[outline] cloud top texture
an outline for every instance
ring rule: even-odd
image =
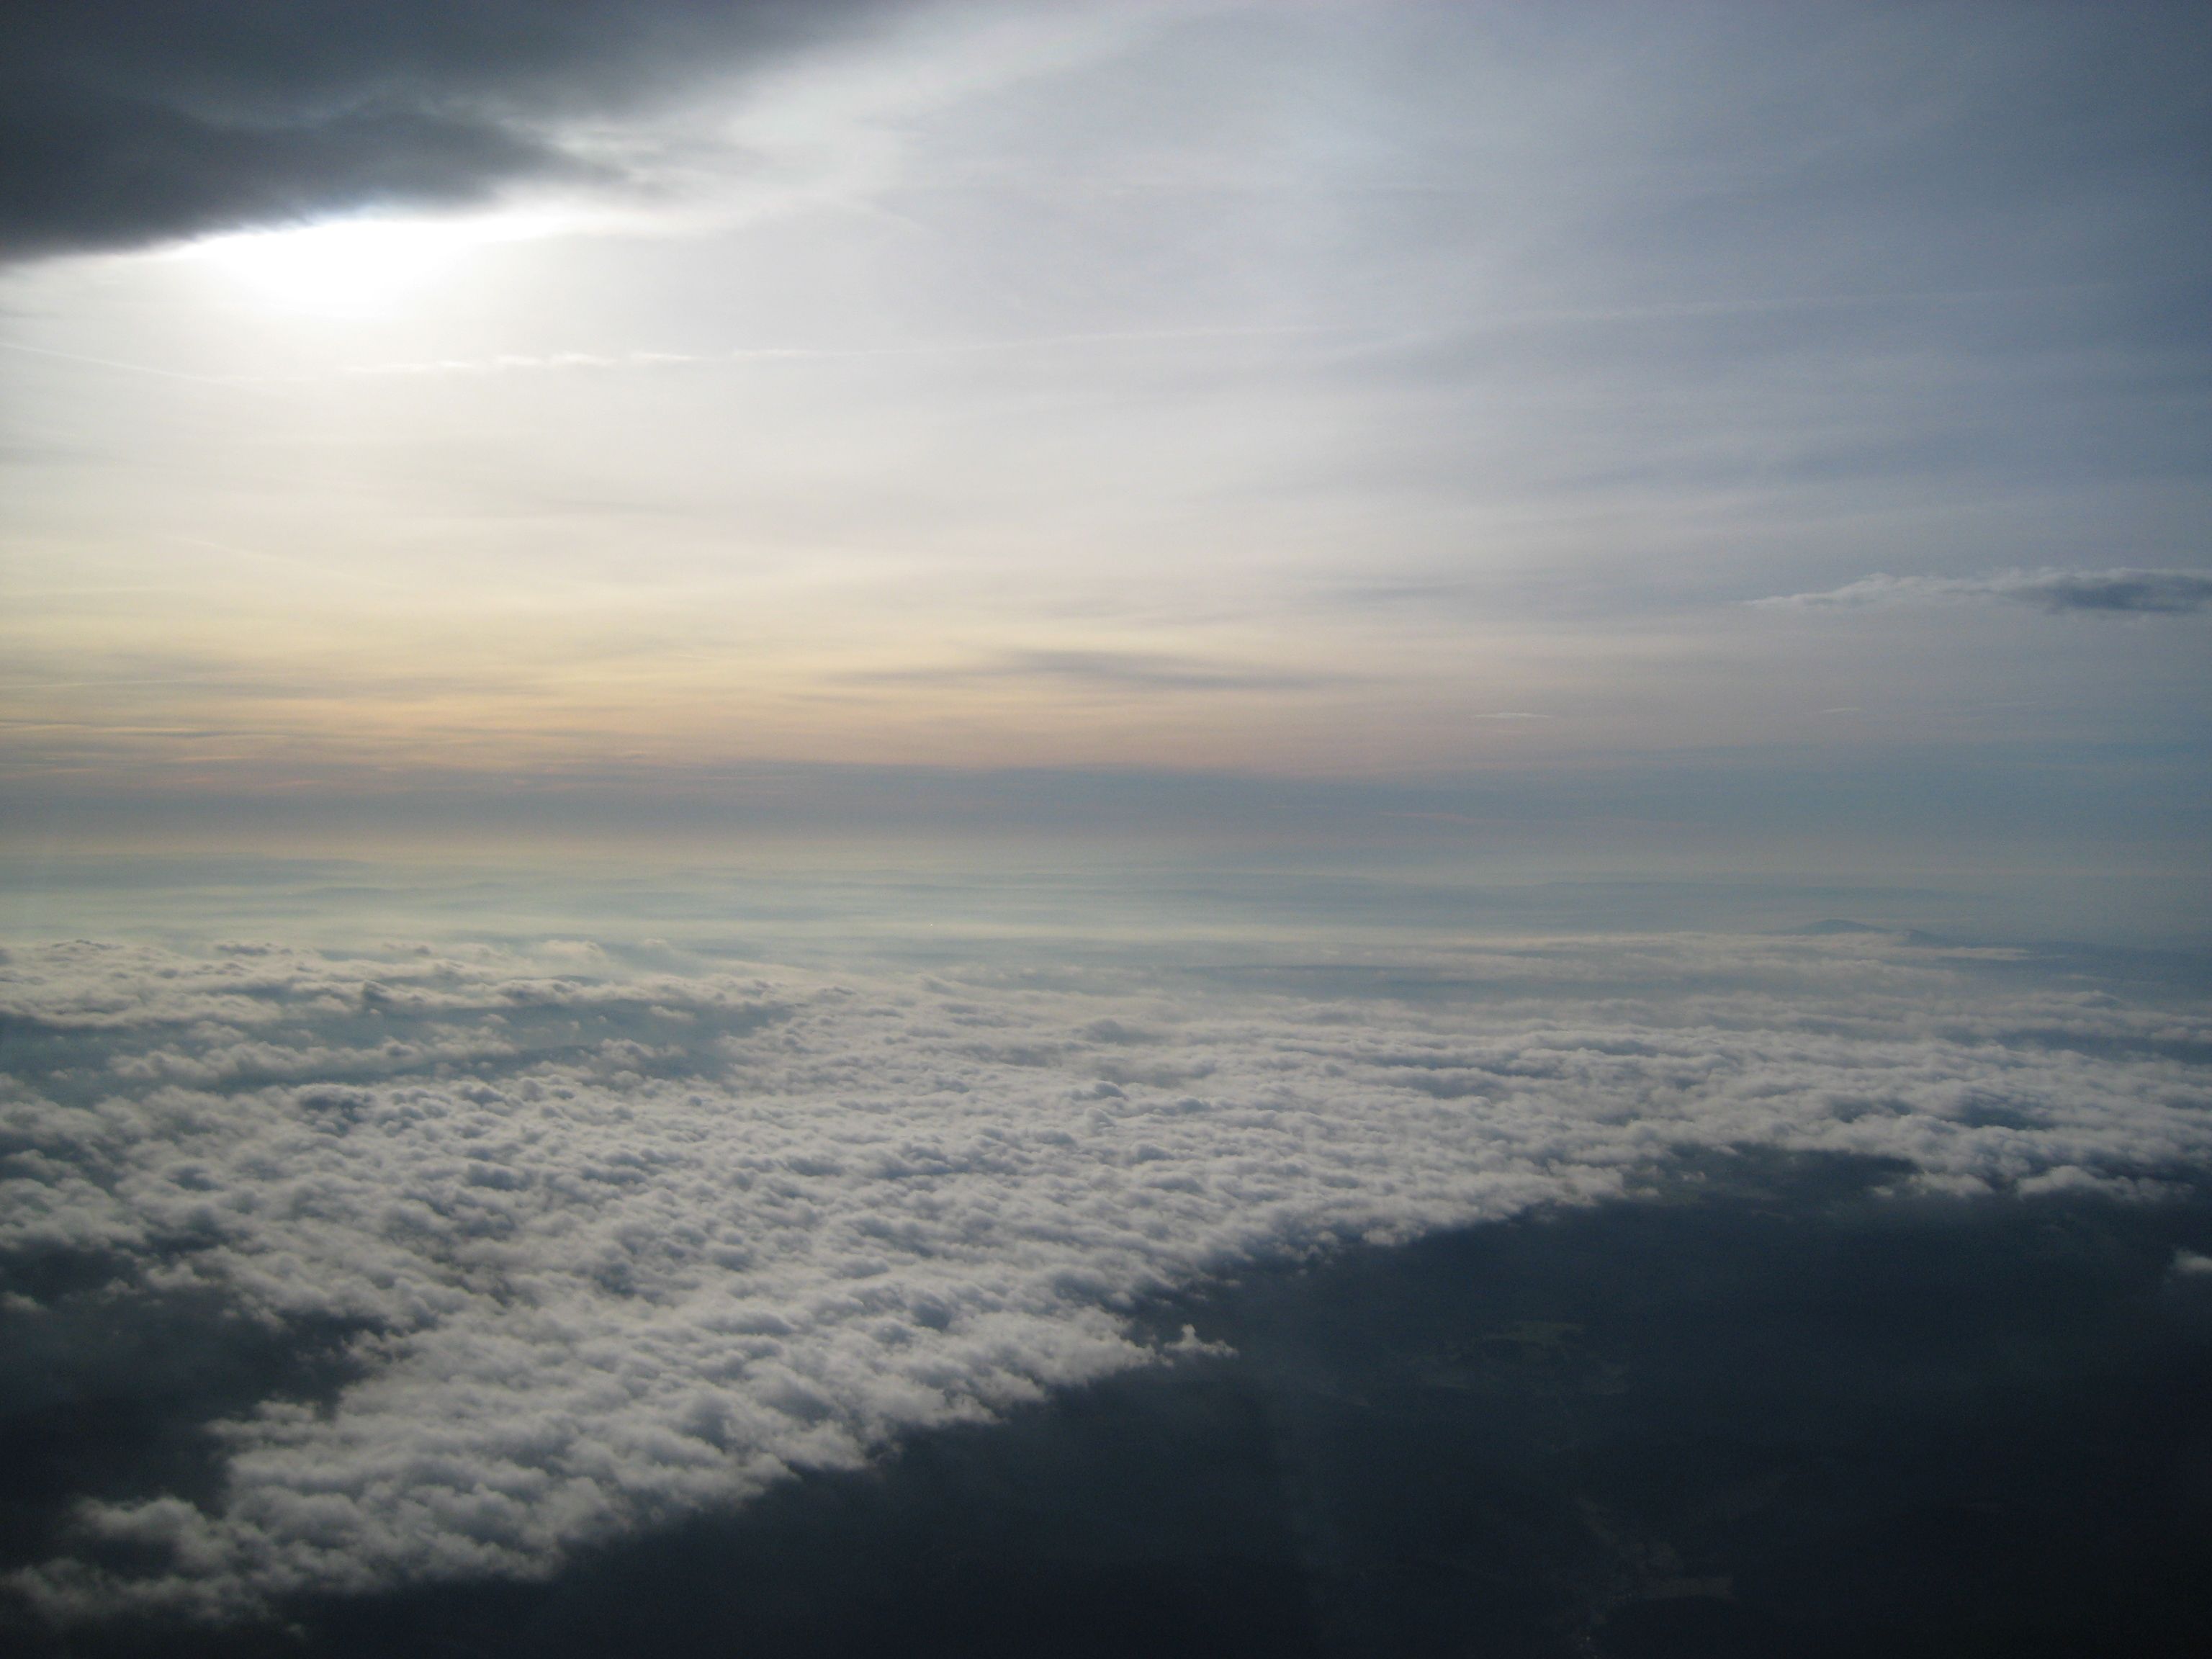
[[[1603,941],[1441,952],[1407,980],[1454,989],[1388,1000],[1111,972],[831,976],[816,972],[626,969],[590,947],[343,959],[272,947],[199,957],[87,944],[20,951],[6,967],[5,1262],[70,1262],[115,1316],[188,1292],[273,1328],[345,1331],[349,1380],[326,1408],[271,1398],[218,1425],[227,1462],[218,1496],[156,1492],[81,1505],[69,1546],[15,1583],[57,1617],[155,1606],[222,1616],[292,1594],[550,1571],[577,1546],[753,1494],[792,1468],[850,1467],[905,1431],[988,1416],[1048,1389],[1160,1359],[1122,1322],[1132,1298],[1246,1260],[1421,1231],[1620,1193],[1673,1152],[1749,1145],[1903,1159],[1920,1185],[1948,1191],[2158,1191],[2205,1164],[2212,1023],[2064,983],[2030,983],[1985,957],[1859,936]],[[52,1317],[37,1297],[15,1297],[9,1319]]]

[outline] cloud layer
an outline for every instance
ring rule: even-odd
[[[1976,577],[1894,576],[1881,573],[1835,589],[1764,599],[1751,603],[1765,608],[1882,607],[1955,600],[2004,600],[2027,605],[2053,615],[2076,613],[2176,615],[2196,614],[2212,607],[2212,577],[2189,572],[2119,568],[2102,571],[2016,570]]]
[[[756,1492],[792,1468],[850,1466],[904,1430],[988,1415],[1047,1388],[1158,1360],[1121,1322],[1131,1298],[1255,1256],[1424,1231],[1615,1192],[1673,1151],[1746,1144],[1900,1158],[1943,1190],[2157,1192],[2206,1162],[2212,1021],[2025,975],[2002,953],[1948,952],[1860,937],[1617,940],[1444,953],[1361,971],[1166,980],[1042,969],[950,978],[624,966],[590,945],[347,960],[264,946],[199,957],[82,943],[19,952],[6,967],[5,1258],[15,1275],[61,1262],[119,1320],[189,1294],[271,1329],[349,1330],[352,1378],[327,1410],[276,1398],[219,1425],[228,1462],[221,1493],[82,1504],[70,1549],[15,1582],[57,1616],[152,1604],[222,1614],[291,1593],[548,1571],[575,1546]],[[47,1303],[15,1294],[8,1315],[37,1327]]]
[[[556,0],[551,3],[406,0],[367,7],[318,0],[273,9],[246,0],[91,0],[64,7],[9,7],[0,30],[0,258],[133,245],[245,224],[368,207],[465,201],[518,177],[587,173],[594,166],[557,136],[561,123],[619,106],[676,75],[731,65],[847,22],[866,0],[803,5],[773,0],[714,4],[697,0]]]

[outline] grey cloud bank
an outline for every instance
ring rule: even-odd
[[[860,0],[797,5],[787,0],[556,0],[556,3],[293,3],[276,8],[236,0],[99,0],[95,3],[9,8],[0,38],[0,258],[133,245],[224,228],[368,208],[465,202],[513,179],[608,172],[558,140],[559,122],[623,108],[650,88],[842,28],[873,8]]]
[[[1832,590],[1770,598],[1749,602],[1755,606],[1777,609],[1895,606],[1954,600],[2003,600],[2026,605],[2051,614],[2193,615],[2212,607],[2212,578],[2190,572],[2120,568],[2103,571],[2016,570],[1976,577],[1902,576],[1878,574]]]
[[[222,1423],[219,1488],[89,1500],[16,1589],[64,1620],[137,1606],[231,1614],[289,1594],[550,1571],[577,1547],[757,1494],[792,1469],[850,1467],[912,1430],[989,1416],[1050,1389],[1163,1358],[1122,1322],[1134,1298],[1241,1262],[1358,1239],[1379,1241],[1627,1191],[1659,1159],[1701,1148],[1759,1147],[1903,1160],[1908,1189],[2014,1194],[2094,1191],[2149,1199],[2189,1188],[2212,1152],[2211,1025],[2191,1001],[2041,970],[2014,951],[1932,949],[1852,934],[1789,939],[1674,936],[1407,950],[1352,972],[1217,976],[1031,964],[945,974],[628,966],[589,944],[422,950],[352,959],[259,945],[183,956],[148,946],[65,945],[15,951],[7,963],[6,1261],[63,1278],[125,1322],[180,1296],[204,1298],[264,1328],[344,1332],[347,1380],[327,1407],[272,1398]],[[33,1337],[68,1299],[15,1294],[5,1316]]]

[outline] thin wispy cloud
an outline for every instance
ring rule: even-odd
[[[481,375],[567,370],[647,369],[757,362],[949,357],[1074,348],[1156,344],[1182,345],[1212,341],[1345,333],[1347,330],[1302,325],[1261,326],[1228,325],[1176,329],[1129,330],[862,346],[752,346],[718,352],[692,353],[640,349],[615,353],[573,351],[350,365],[346,373],[368,375]]]
[[[2121,568],[2101,571],[2016,570],[1966,578],[1878,574],[1832,590],[1771,597],[1747,602],[1754,607],[1771,609],[1881,608],[1961,601],[1998,601],[2022,604],[2051,614],[2192,615],[2212,609],[2212,577],[2185,572]]]
[[[846,677],[856,682],[944,684],[1024,679],[1061,683],[1076,686],[1139,692],[1275,691],[1303,690],[1346,684],[1355,677],[1327,672],[1279,670],[1209,659],[1157,653],[1096,650],[1040,650],[1014,653],[975,663],[867,672]],[[1503,715],[1485,718],[1523,719],[1537,716]]]

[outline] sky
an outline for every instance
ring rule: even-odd
[[[1593,1656],[1771,1654],[2191,1652],[2203,1625],[2212,1374],[2212,510],[2211,21],[2191,5],[801,0],[88,0],[0,17],[0,1644],[46,1656],[941,1652]]]
[[[519,31],[503,6],[318,8],[93,6],[22,21],[4,195],[6,838],[18,852],[680,843],[690,850],[988,839],[1020,816],[962,807],[1015,791],[1040,804],[1019,834],[1130,846],[1150,838],[1611,871],[2129,873],[2202,922],[2207,704],[2205,61],[2212,35],[2188,7],[1631,7],[1180,3],[559,7]]]

